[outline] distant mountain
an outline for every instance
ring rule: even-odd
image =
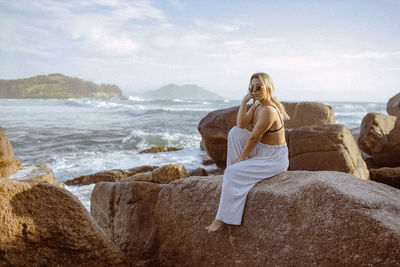
[[[85,98],[83,97],[104,99],[117,98],[122,98],[123,96],[121,91],[117,86],[109,84],[104,84],[98,85],[94,83],[77,78],[70,77],[56,73],[55,74],[41,75],[29,78],[12,80],[0,80],[0,98],[59,98],[63,99],[68,98]]]
[[[154,99],[155,100],[171,100],[175,99],[186,100],[224,100],[224,98],[218,95],[196,85],[190,84],[183,85],[181,86],[173,84],[169,84],[162,87],[158,89],[141,94],[141,97]]]

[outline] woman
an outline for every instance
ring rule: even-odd
[[[242,101],[237,116],[237,125],[230,130],[228,137],[227,160],[227,167],[224,172],[221,196],[216,219],[206,228],[209,233],[221,230],[224,224],[240,225],[246,200],[247,194],[254,185],[265,178],[271,177],[278,174],[283,171],[287,170],[289,165],[288,150],[285,139],[285,132],[283,126],[283,121],[289,117],[280,103],[272,94],[274,87],[270,77],[264,73],[256,73],[251,76],[250,82],[249,91]],[[253,98],[253,104],[247,112],[247,102]]]

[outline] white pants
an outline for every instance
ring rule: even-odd
[[[227,167],[224,173],[221,196],[216,219],[229,224],[240,225],[241,223],[245,204],[248,193],[255,184],[263,179],[271,177],[287,170],[289,166],[288,149],[287,144],[277,145],[270,145],[259,142],[244,161],[232,164],[240,155],[248,138],[252,134],[247,129],[243,129],[236,126],[230,130],[228,137],[227,158]]]

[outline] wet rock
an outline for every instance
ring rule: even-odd
[[[145,181],[164,184],[169,183],[177,179],[185,178],[189,177],[185,168],[182,164],[169,164],[155,169],[151,172],[142,173],[131,176],[121,181],[124,181],[122,182],[141,181]]]
[[[209,170],[207,171],[209,176],[223,175],[224,173],[224,169],[218,168],[216,169]]]
[[[202,160],[202,164],[206,166],[215,164],[213,160],[207,155],[203,155],[201,156]]]
[[[152,180],[152,172],[150,171],[147,172],[139,173],[128,177],[128,178],[121,180],[121,182],[127,182],[140,181],[144,181],[151,182]]]
[[[191,171],[190,171],[188,175],[191,176],[208,176],[208,175],[207,171],[203,168],[197,168],[195,169]]]
[[[126,171],[128,175],[129,176],[130,176],[141,173],[150,172],[159,167],[157,166],[153,166],[143,165],[145,166],[141,166],[129,169]]]
[[[175,151],[182,150],[182,148],[171,147],[165,146],[160,146],[156,147],[153,147],[140,151],[139,154],[142,153],[155,153],[164,152]]]
[[[129,173],[122,170],[117,169],[113,170],[103,171],[93,174],[81,176],[65,182],[66,185],[86,185],[101,182],[115,182],[120,181],[124,179],[129,176]]]

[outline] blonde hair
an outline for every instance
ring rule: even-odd
[[[272,94],[275,88],[269,75],[265,73],[255,73],[251,76],[250,81],[250,86],[251,84],[251,80],[254,78],[258,78],[263,86],[265,86],[266,90],[268,95],[270,95],[272,101],[277,107],[282,115],[282,119],[285,120],[289,120],[290,118],[290,116],[286,113],[285,109],[278,99],[274,96]]]

